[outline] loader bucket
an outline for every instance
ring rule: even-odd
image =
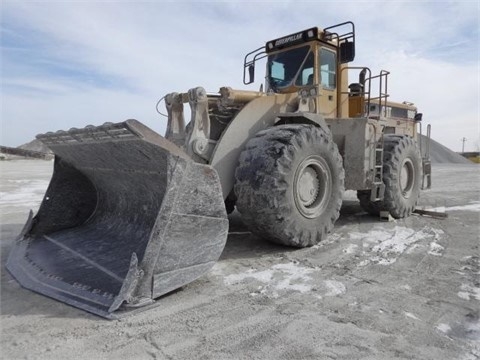
[[[30,217],[8,258],[7,268],[22,286],[95,314],[108,318],[117,318],[126,313],[155,302],[155,298],[172,291],[196,279],[210,269],[219,257],[224,247],[228,232],[228,222],[218,175],[212,167],[193,162],[180,148],[135,120],[128,120],[122,123],[44,134],[37,137],[55,153],[54,173],[36,217]]]

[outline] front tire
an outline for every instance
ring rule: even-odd
[[[333,228],[335,222],[338,218],[344,190],[344,171],[342,161],[332,137],[322,129],[312,125],[296,124],[278,126],[261,131],[254,138],[250,139],[240,157],[240,163],[236,170],[235,193],[237,197],[237,210],[241,213],[245,223],[254,233],[276,243],[290,246],[303,247],[314,245],[326,237]]]

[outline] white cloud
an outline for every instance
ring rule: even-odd
[[[433,137],[454,150],[459,150],[462,136],[468,137],[467,150],[479,136],[478,8],[475,3],[353,2],[266,2],[260,3],[238,2],[213,3],[163,2],[159,3],[97,2],[2,3],[2,32],[11,42],[2,41],[2,126],[1,143],[13,146],[29,141],[37,133],[135,117],[162,133],[164,119],[155,114],[155,101],[168,92],[185,90],[200,85],[213,92],[226,85],[242,89],[243,55],[271,39],[312,26],[326,26],[351,19],[355,21],[357,33],[357,65],[366,65],[377,71],[384,68],[391,71],[389,86],[392,100],[414,102],[424,114],[425,122],[431,122]],[[257,90],[261,77],[258,73],[257,84],[248,88]]]

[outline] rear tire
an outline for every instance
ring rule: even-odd
[[[292,124],[278,126],[261,131],[254,138],[250,139],[241,155],[236,172],[235,193],[237,197],[237,210],[241,213],[245,223],[254,233],[276,243],[298,247],[304,247],[316,244],[327,236],[339,216],[344,188],[344,171],[342,161],[337,148],[330,135],[320,128],[311,125],[299,124]]]
[[[394,135],[386,135],[384,140],[383,179],[385,186],[384,200],[374,202],[370,201],[370,191],[358,191],[357,196],[363,209],[373,215],[379,215],[380,211],[387,211],[395,218],[401,218],[408,217],[415,209],[419,198],[422,178],[422,160],[414,139],[408,136]]]

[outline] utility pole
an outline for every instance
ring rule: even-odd
[[[464,153],[464,148],[465,142],[468,140],[464,137],[461,139],[462,143],[462,153]]]

